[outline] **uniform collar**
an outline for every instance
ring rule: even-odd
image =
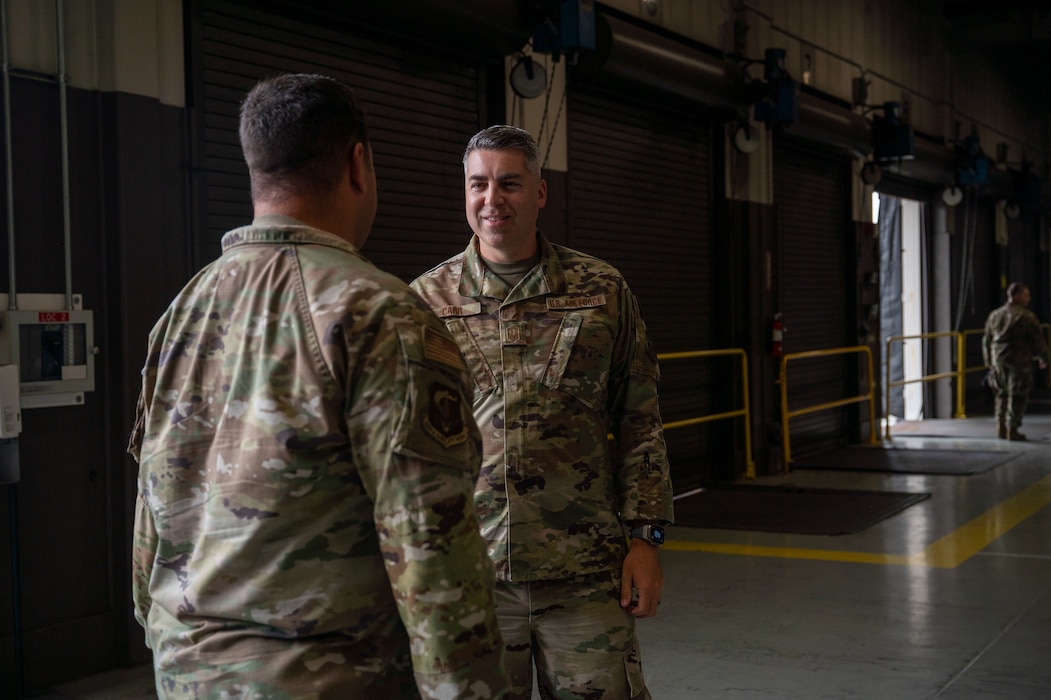
[[[241,245],[266,243],[285,244],[311,244],[324,245],[356,253],[358,252],[356,247],[348,241],[335,235],[308,225],[292,217],[271,214],[255,218],[250,226],[246,226],[231,230],[221,238],[222,251]]]
[[[549,294],[564,294],[567,288],[565,273],[554,247],[538,229],[536,233],[541,258],[538,263],[521,281],[512,291],[507,284],[486,267],[480,253],[478,237],[474,235],[465,252],[458,291],[462,296],[475,298],[486,297],[501,299],[507,302]]]

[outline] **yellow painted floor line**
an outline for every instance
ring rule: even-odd
[[[1031,485],[964,525],[928,546],[923,551],[911,554],[893,554],[716,543],[669,540],[662,548],[667,550],[830,561],[905,566],[920,566],[932,568],[955,568],[995,540],[1051,502],[1051,474]]]
[[[917,563],[931,567],[954,568],[965,561],[1018,524],[1051,502],[1051,476],[1047,476],[1017,493],[990,510],[927,547]]]

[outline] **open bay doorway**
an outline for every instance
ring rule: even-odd
[[[873,192],[873,211],[879,231],[880,273],[880,360],[884,373],[883,382],[892,382],[888,405],[883,407],[884,419],[891,425],[902,420],[922,420],[924,413],[924,384],[921,380],[925,373],[924,341],[921,337],[926,326],[924,297],[926,261],[925,211],[923,202]],[[893,339],[889,346],[890,350],[888,363],[888,339]]]

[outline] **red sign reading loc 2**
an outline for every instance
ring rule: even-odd
[[[69,312],[40,312],[38,315],[38,320],[42,323],[48,323],[69,322]]]

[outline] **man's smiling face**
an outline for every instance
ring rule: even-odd
[[[480,149],[469,153],[465,168],[465,208],[468,222],[480,241],[480,252],[485,259],[495,262],[515,262],[527,259],[535,253],[537,246],[535,232],[539,209],[546,205],[547,184],[538,175],[529,171],[524,154],[517,150],[496,150]]]

